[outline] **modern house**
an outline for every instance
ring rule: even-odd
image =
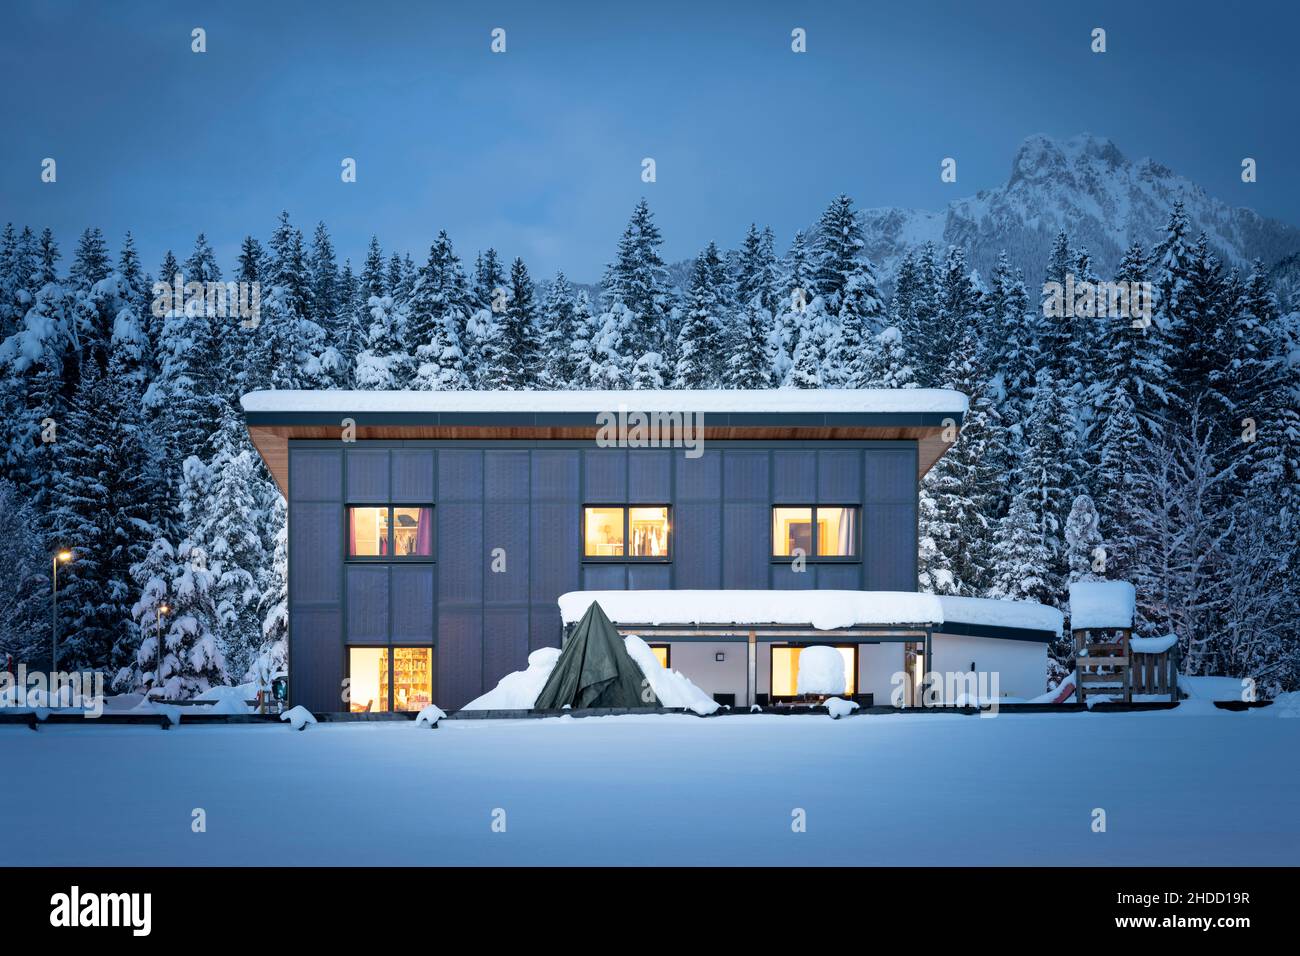
[[[584,592],[659,592],[621,606],[609,595],[601,603],[621,630],[640,633],[670,665],[725,702],[740,704],[791,696],[801,646],[832,643],[842,648],[855,692],[886,698],[891,674],[922,663],[1001,672],[1003,695],[1042,692],[1048,642],[1061,632],[1058,612],[1035,605],[979,601],[965,609],[917,594],[918,481],[956,438],[968,401],[955,391],[913,389],[834,391],[425,392],[261,391],[242,398],[248,429],[289,506],[289,701],[317,711],[417,709],[429,702],[456,709],[524,665],[531,650],[557,645]],[[850,603],[828,629],[818,618],[819,605]],[[838,596],[782,595],[787,591],[836,591]],[[698,611],[706,591],[718,613]],[[646,598],[663,612],[646,615]]]

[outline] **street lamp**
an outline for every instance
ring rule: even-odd
[[[58,585],[58,567],[60,563],[69,563],[73,558],[72,551],[64,549],[57,552],[52,559],[52,576],[53,580],[52,595],[52,660],[51,677],[57,670],[58,636],[58,611],[57,607]]]
[[[155,688],[159,688],[161,681],[161,666],[163,658],[163,644],[161,634],[162,618],[169,613],[170,607],[164,603],[158,606],[156,616],[156,637],[158,645],[157,658],[157,665],[155,677]]]

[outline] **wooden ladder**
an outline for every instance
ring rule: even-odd
[[[1129,647],[1131,629],[1121,629],[1119,642],[1088,643],[1089,630],[1073,630],[1076,672],[1076,700],[1085,704],[1089,687],[1112,696],[1121,687],[1125,704],[1132,702],[1132,679],[1131,670],[1132,658]]]

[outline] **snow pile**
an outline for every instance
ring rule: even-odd
[[[1160,654],[1168,651],[1177,644],[1177,636],[1171,633],[1163,636],[1146,638],[1138,637],[1130,638],[1129,644],[1131,652],[1149,654]]]
[[[743,590],[652,590],[574,591],[561,595],[558,601],[564,623],[578,622],[593,602],[598,602],[613,623],[628,625],[658,625],[681,624],[704,625],[808,625],[821,630],[880,625],[941,625],[945,622],[1046,631],[1060,635],[1063,615],[1056,609],[1032,602],[946,597],[913,592],[830,590],[805,591]]]
[[[850,714],[855,710],[859,709],[859,703],[852,701],[848,701],[838,697],[832,697],[825,702],[829,713],[832,719],[839,719]]]
[[[429,705],[422,709],[417,716],[415,720],[415,726],[419,728],[427,728],[432,729],[436,728],[438,721],[446,717],[446,713],[435,705]]]
[[[214,706],[204,712],[218,714],[243,714],[250,713],[252,709],[247,703],[248,699],[256,696],[256,689],[252,683],[237,686],[219,685],[210,688],[195,697],[195,701],[211,702]]]
[[[1223,676],[1190,676],[1179,673],[1178,680],[1179,689],[1190,699],[1212,701],[1241,701],[1245,699],[1246,684],[1243,679]]]
[[[553,647],[545,647],[532,652],[528,657],[527,670],[513,672],[503,677],[493,689],[465,705],[462,710],[531,710],[545,685],[561,654],[561,649]]]
[[[292,708],[281,715],[281,720],[289,722],[294,730],[300,731],[310,724],[316,724],[317,720],[311,712],[301,705]]]
[[[1268,708],[1273,711],[1276,716],[1286,718],[1300,718],[1300,691],[1292,691],[1279,694],[1274,700],[1273,708]]]
[[[800,695],[813,694],[839,695],[845,692],[847,684],[844,658],[836,648],[825,646],[806,647],[799,653],[796,693]]]
[[[701,715],[710,714],[718,710],[720,705],[681,673],[664,668],[649,646],[637,635],[628,635],[625,639],[625,645],[629,654],[641,670],[662,706],[669,708],[684,708]]]
[[[1078,680],[1076,671],[1072,671],[1054,688],[1036,697],[1029,699],[1025,703],[1034,704],[1048,704],[1067,703],[1075,694]]]
[[[1069,596],[1072,629],[1093,629],[1132,628],[1135,610],[1135,589],[1131,583],[1120,581],[1079,581],[1070,583]]]

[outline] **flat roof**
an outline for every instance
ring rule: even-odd
[[[531,390],[463,391],[265,390],[248,393],[240,399],[244,411],[251,415],[274,414],[357,414],[368,415],[469,413],[488,414],[537,414],[576,413],[590,415],[622,409],[643,412],[692,412],[704,414],[816,414],[827,415],[936,414],[965,415],[969,399],[958,391],[942,389],[788,389],[752,390]]]
[[[293,440],[340,440],[346,421],[355,440],[569,440],[594,441],[612,416],[628,415],[628,428],[638,427],[634,415],[683,415],[684,421],[660,425],[697,427],[705,441],[915,441],[918,449],[917,472],[922,477],[950,446],[969,406],[967,397],[958,391],[939,389],[812,389],[718,390],[520,391],[457,391],[265,390],[248,393],[240,399],[250,436],[282,491],[288,493],[288,441]],[[684,419],[691,412],[701,417]]]

